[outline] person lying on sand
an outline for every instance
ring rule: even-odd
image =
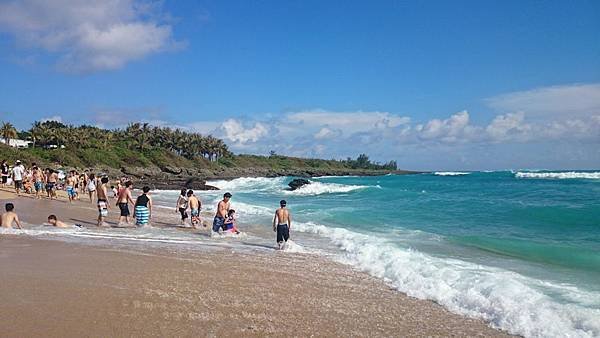
[[[12,203],[6,203],[5,207],[6,213],[2,214],[0,217],[0,226],[1,226],[5,228],[12,228],[13,221],[16,224],[19,229],[22,229],[18,216],[14,210],[14,204]]]
[[[53,214],[52,214],[48,216],[48,223],[52,226],[59,228],[64,228],[81,227],[81,225],[77,224],[70,225],[57,219],[57,216]]]
[[[289,231],[291,228],[291,215],[289,211],[286,207],[287,203],[285,200],[280,200],[280,208],[276,210],[275,215],[273,221],[273,229],[277,234],[277,239],[278,249],[282,249],[284,245],[289,239]]]

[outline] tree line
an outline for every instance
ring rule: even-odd
[[[31,147],[38,148],[93,149],[110,149],[119,147],[141,152],[153,150],[167,150],[178,156],[182,156],[188,159],[203,158],[214,163],[224,157],[234,157],[224,141],[211,135],[207,136],[168,127],[153,126],[147,123],[131,123],[126,128],[110,130],[88,125],[77,126],[56,121],[35,121],[29,130],[18,131],[12,124],[7,122],[0,124],[0,135],[8,145],[10,139],[18,138],[31,141]],[[386,163],[372,162],[367,154],[360,154],[356,159],[336,160],[332,159],[331,161],[352,169],[377,170],[397,170],[397,162],[392,160]],[[272,151],[270,155],[264,159],[287,158]]]
[[[29,130],[19,132],[9,123],[3,123],[0,127],[0,132],[5,140],[18,137],[32,141],[32,148],[40,147],[45,148],[70,148],[75,149],[98,148],[107,148],[118,146],[143,152],[147,150],[158,149],[166,149],[178,155],[191,159],[199,156],[215,162],[220,158],[231,154],[224,141],[211,135],[205,136],[197,133],[193,133],[167,127],[152,126],[147,123],[131,123],[126,128],[110,130],[88,125],[77,126],[64,124],[57,121],[35,121]]]

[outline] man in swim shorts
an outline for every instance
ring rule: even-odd
[[[72,203],[76,196],[77,195],[76,190],[76,180],[74,170],[70,171],[66,181],[66,190],[68,197],[70,203]]]
[[[107,195],[107,185],[109,181],[108,177],[102,177],[100,186],[97,190],[97,205],[99,213],[97,221],[97,226],[106,226],[105,218],[108,214],[109,205]]]
[[[117,200],[117,205],[120,209],[120,213],[119,224],[125,223],[129,224],[129,217],[130,213],[128,205],[130,202],[133,206],[136,203],[132,200],[131,191],[133,185],[131,181],[127,181],[125,184],[125,188],[121,191]]]
[[[214,216],[212,231],[215,232],[219,232],[219,229],[226,230],[224,223],[229,211],[230,207],[230,200],[233,195],[228,192],[223,195],[223,200],[218,203],[217,210],[215,217]]]
[[[187,191],[187,195],[188,203],[190,208],[191,220],[191,224],[194,228],[195,227],[200,223],[201,223],[200,217],[201,203],[199,199],[195,196],[193,190],[192,191],[191,189]]]
[[[277,241],[278,249],[282,249],[283,245],[289,240],[289,231],[291,227],[291,215],[289,211],[286,207],[287,203],[285,200],[280,200],[280,208],[276,210],[275,215],[273,221],[273,229],[277,234]]]
[[[40,193],[43,189],[44,183],[44,176],[40,168],[35,165],[34,165],[32,170],[32,174],[36,196],[36,200],[37,199],[41,198]]]
[[[52,169],[47,169],[46,190],[49,198],[52,199],[56,197],[55,187],[57,182],[58,176],[58,174]]]

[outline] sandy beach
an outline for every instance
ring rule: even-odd
[[[229,249],[219,248],[198,252],[180,252],[149,247],[116,248],[100,244],[78,244],[55,240],[38,239],[24,235],[0,235],[0,260],[1,272],[0,310],[4,316],[1,335],[11,337],[36,336],[265,336],[508,336],[480,321],[453,314],[433,302],[415,299],[391,289],[382,281],[344,265],[314,255],[273,252],[233,252]],[[65,201],[36,200],[26,197],[15,198],[11,192],[1,191],[0,196],[2,206],[9,200],[14,202],[22,220],[31,224],[44,223],[48,214],[55,213],[68,222],[91,226],[96,215],[94,206],[85,200],[69,207]],[[114,223],[116,219],[113,212],[109,222]]]

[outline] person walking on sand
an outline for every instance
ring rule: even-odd
[[[33,166],[32,175],[34,183],[34,187],[36,196],[36,200],[41,198],[40,194],[44,187],[44,176],[41,169],[36,165]]]
[[[103,177],[100,181],[100,185],[97,190],[97,206],[99,214],[98,213],[97,225],[98,227],[103,226],[107,226],[105,219],[108,215],[108,210],[110,207],[108,202],[107,191],[107,185],[109,181],[108,177]]]
[[[134,202],[132,199],[131,190],[133,187],[132,181],[127,181],[125,184],[125,188],[120,192],[117,201],[117,205],[120,209],[120,213],[119,224],[125,223],[130,224],[129,219],[130,214],[129,207],[129,203],[134,204]]]
[[[277,233],[277,241],[278,249],[281,250],[286,242],[289,240],[289,231],[291,228],[291,215],[289,211],[286,207],[287,203],[285,200],[280,200],[280,208],[276,210],[275,215],[273,221],[273,231]]]
[[[20,194],[20,190],[23,189],[23,180],[26,173],[25,167],[22,165],[20,160],[17,160],[15,165],[12,170],[12,176],[15,189],[17,196],[21,195]]]
[[[0,165],[0,171],[2,187],[6,187],[6,183],[7,184],[10,171],[9,170],[9,166],[6,160],[2,160],[1,164]]]
[[[96,191],[96,179],[94,174],[92,173],[89,174],[88,182],[86,188],[86,189],[88,192],[90,200],[90,203],[93,203],[93,197]]]
[[[224,223],[229,211],[230,207],[230,200],[233,194],[226,192],[223,196],[223,200],[218,203],[217,210],[213,221],[212,232],[219,232],[219,230],[226,230]]]
[[[46,189],[48,196],[51,200],[56,197],[56,190],[55,192],[56,184],[58,179],[58,175],[57,172],[52,169],[47,169]]]
[[[181,215],[181,219],[180,224],[183,225],[185,224],[185,221],[188,217],[187,211],[188,205],[188,199],[186,195],[187,190],[185,188],[181,189],[180,194],[176,203],[176,212],[179,212]]]
[[[201,204],[200,200],[195,196],[193,190],[189,189],[191,190],[188,190],[187,195],[188,202],[190,209],[191,220],[191,224],[194,228],[199,224],[201,224],[200,216]]]
[[[6,203],[5,206],[6,213],[2,214],[0,217],[0,226],[4,228],[12,228],[13,221],[16,224],[19,229],[22,229],[18,216],[14,210],[14,204],[12,203]]]
[[[76,188],[77,190],[76,182],[76,178],[75,171],[73,170],[69,172],[66,182],[66,190],[65,188],[70,203],[72,203],[76,196]]]
[[[135,204],[134,213],[134,217],[136,220],[136,226],[148,226],[151,218],[152,210],[152,199],[149,195],[150,189],[148,186],[144,186],[142,190],[143,193],[137,197]]]

